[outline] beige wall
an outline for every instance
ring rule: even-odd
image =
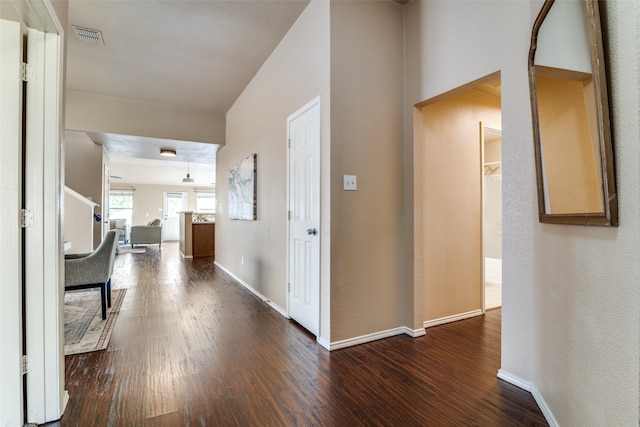
[[[638,425],[639,411],[640,288],[637,283],[640,272],[639,146],[637,142],[639,107],[637,65],[640,51],[637,26],[640,4],[628,1],[607,2],[610,35],[614,139],[620,208],[620,227],[614,228],[552,225],[538,223],[531,115],[526,64],[532,25],[543,2],[488,2],[480,1],[434,2],[411,1],[406,6],[407,108],[495,71],[501,70],[503,141],[503,259],[502,370],[533,384],[560,425]],[[413,145],[413,128],[409,122],[406,131],[406,145]],[[416,244],[416,278],[422,274],[419,248]],[[423,189],[416,180],[414,194],[419,195]],[[416,216],[416,230],[423,225]]]
[[[181,186],[146,185],[138,184],[131,186],[112,184],[111,189],[124,189],[128,190],[134,187],[133,200],[133,225],[143,225],[157,218],[163,219],[163,194],[165,191],[174,192],[185,192],[187,196],[187,206],[186,210],[195,211],[196,201],[196,194],[193,187]]]
[[[473,90],[469,90],[423,107],[423,140],[415,143],[424,144],[421,168],[424,192],[418,202],[423,204],[424,256],[423,309],[424,321],[430,321],[482,309],[482,180],[483,174],[481,154],[480,123],[495,128],[501,128],[500,97],[486,94]]]
[[[402,95],[403,91],[402,8],[393,2],[332,1],[331,6],[331,336],[332,342],[406,326],[404,261],[403,198]],[[342,178],[345,174],[357,176],[357,191],[342,191]]]
[[[64,149],[64,175],[65,185],[73,190],[90,199],[101,206],[94,208],[94,213],[102,215],[102,209],[103,147],[92,142],[85,133],[69,131],[65,132]],[[94,221],[94,234],[93,239],[94,247],[97,247],[101,241],[101,223]]]
[[[71,91],[66,92],[66,129],[90,132],[101,132],[148,137],[224,144],[225,126],[223,114],[211,111],[182,109],[159,104],[148,103],[89,94]]]
[[[286,309],[286,263],[287,225],[286,214],[287,198],[286,189],[287,151],[286,147],[287,117],[317,96],[321,96],[322,192],[321,208],[324,216],[320,226],[321,241],[325,241],[329,231],[328,197],[329,187],[328,161],[330,126],[329,107],[330,103],[329,82],[329,2],[312,1],[227,114],[227,142],[217,155],[217,195],[219,202],[216,220],[216,261],[270,300],[282,310]],[[257,221],[230,221],[227,216],[228,186],[228,169],[251,153],[257,153]],[[321,310],[328,310],[328,265],[325,261],[321,267],[323,276],[323,289]],[[328,333],[329,313],[323,313],[325,322],[320,329],[320,334]],[[322,247],[323,257],[327,259],[328,245]]]

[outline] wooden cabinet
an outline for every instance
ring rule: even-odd
[[[192,230],[193,257],[214,257],[215,227],[215,223],[207,222],[201,223],[192,223]]]

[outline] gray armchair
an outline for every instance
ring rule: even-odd
[[[129,231],[130,227],[127,223],[126,219],[110,219],[110,229],[116,229],[121,231],[119,236],[118,241],[127,244],[129,240]]]
[[[111,278],[113,270],[119,230],[110,230],[105,236],[98,248],[91,253],[87,254],[73,254],[65,255],[65,290],[89,289],[99,287],[101,291],[101,298],[102,318],[106,319],[107,306],[111,307]]]
[[[160,246],[162,242],[162,228],[163,224],[161,219],[156,219],[145,225],[136,225],[131,227],[129,239],[130,239],[131,247],[133,248],[135,244],[157,244]]]

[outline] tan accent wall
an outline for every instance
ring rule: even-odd
[[[483,171],[481,156],[480,121],[486,125],[501,128],[500,97],[470,90],[422,108],[424,132],[423,137],[423,178],[424,192],[422,201],[424,212],[424,261],[423,308],[425,321],[433,320],[481,309],[482,303],[482,212],[481,196]]]
[[[392,329],[405,325],[404,229],[403,190],[402,104],[403,100],[403,26],[402,9],[394,2],[353,2],[333,1],[331,5],[331,273],[331,342]],[[358,191],[344,191],[341,186],[344,174],[357,176]]]

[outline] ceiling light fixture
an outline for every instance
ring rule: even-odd
[[[161,149],[160,151],[160,155],[166,157],[175,157],[176,155],[176,151],[172,149]]]
[[[187,165],[187,173],[186,178],[183,178],[182,182],[185,183],[192,183],[195,181],[190,177],[189,170],[189,162]]]

